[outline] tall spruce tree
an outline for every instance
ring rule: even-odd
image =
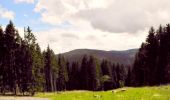
[[[66,85],[69,79],[68,78],[68,74],[66,64],[65,58],[61,55],[59,55],[58,58],[59,74],[57,82],[58,85],[57,86],[59,91],[64,90],[66,90]]]
[[[94,91],[99,89],[97,88],[100,88],[100,83],[98,69],[96,59],[92,56],[91,55],[88,62],[89,74],[88,80],[89,82],[89,89]]]
[[[27,84],[29,84],[29,90],[32,94],[32,95],[37,91],[42,91],[43,89],[43,81],[44,81],[42,77],[44,76],[42,72],[41,74],[41,70],[43,67],[43,61],[41,51],[39,46],[36,42],[36,39],[29,26],[25,31],[24,36],[26,44],[27,43],[29,51],[29,57],[28,55],[30,62],[29,61],[28,71],[28,75],[30,75],[29,81],[31,81]]]
[[[58,72],[58,68],[57,61],[53,52],[49,47],[48,45],[47,50],[44,55],[45,65],[44,71],[45,73],[46,86],[44,87],[46,87],[46,91],[50,92],[58,90],[57,89],[57,84]]]
[[[118,80],[116,68],[116,66],[113,62],[112,67],[112,74],[113,84],[113,88],[118,88],[119,84],[118,85]]]
[[[117,75],[117,79],[118,87],[124,87],[125,83],[126,74],[124,65],[123,64],[119,65],[121,64],[117,64],[116,71]]]
[[[8,86],[10,88],[7,90],[14,91],[12,92],[16,94],[17,79],[15,78],[17,78],[15,69],[16,69],[15,61],[16,57],[15,58],[15,53],[17,49],[16,48],[16,39],[15,41],[16,35],[16,30],[12,22],[11,20],[7,26],[6,25],[5,34],[5,43],[6,47],[4,48],[6,48],[5,61],[5,67],[6,65],[5,69],[6,73],[5,74],[5,83],[6,85],[4,87],[6,90]]]
[[[164,71],[166,63],[166,54],[167,50],[166,47],[167,49],[166,45],[166,41],[167,41],[165,32],[165,28],[164,28],[160,25],[159,29],[157,31],[157,35],[159,43],[158,54],[157,68],[156,77],[157,77],[156,84],[161,84],[164,80],[163,75],[164,77]]]
[[[149,34],[146,40],[146,45],[147,43],[146,48],[146,56],[147,54],[146,69],[147,79],[145,80],[149,83],[145,85],[154,85],[154,84],[156,80],[155,76],[157,68],[156,67],[156,63],[158,56],[157,58],[158,48],[158,41],[155,34],[156,34],[154,29],[152,26],[149,32]]]
[[[170,40],[169,42],[170,38],[170,24],[167,24],[165,28],[165,34],[166,38],[165,36],[166,45],[167,44],[165,49],[167,54],[166,55],[166,63],[165,61],[166,65],[167,66],[163,67],[164,69],[163,73],[164,71],[163,79],[163,83],[170,83],[170,47],[169,49],[170,45]]]
[[[0,87],[4,87],[3,86],[3,78],[4,64],[4,33],[2,28],[0,25]],[[2,92],[2,88],[1,89],[0,91]]]
[[[72,90],[76,89],[80,89],[80,83],[79,76],[80,78],[79,71],[79,63],[77,62],[73,62],[71,68],[72,69],[68,72],[70,72],[69,76],[70,74],[69,79],[69,83],[68,81],[69,85],[69,88]]]
[[[129,67],[128,72],[126,77],[125,84],[127,86],[131,86],[131,84],[132,72],[130,66]]]
[[[18,57],[18,62],[20,66],[19,66],[20,68],[19,75],[18,79],[19,77],[19,83],[20,83],[19,85],[20,89],[24,96],[26,94],[23,94],[27,91],[28,92],[32,81],[31,80],[31,74],[32,76],[31,71],[31,64],[30,66],[31,60],[31,54],[28,44],[27,45],[26,41],[22,40],[21,43],[20,51],[18,52],[19,58]]]
[[[112,69],[111,65],[107,60],[103,60],[101,64],[102,73],[103,75],[103,79],[104,79],[102,83],[103,83],[104,87],[104,90],[108,90],[113,88],[113,82]],[[107,81],[106,79],[107,77]]]
[[[41,50],[38,44],[35,44],[35,55],[34,59],[35,63],[33,70],[34,80],[33,79],[34,83],[34,87],[35,91],[44,91],[44,83],[45,85],[44,74],[43,70],[44,68],[44,61],[43,56],[41,52]]]
[[[88,79],[89,75],[88,64],[88,60],[87,55],[84,55],[82,60],[81,63],[81,81],[82,79],[81,84],[82,88],[81,86],[82,89],[87,90],[89,86],[88,83],[89,85],[89,80]]]

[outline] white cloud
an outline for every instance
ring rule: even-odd
[[[41,21],[50,24],[55,25],[59,25],[65,22],[69,22],[71,24],[71,28],[67,29],[63,28],[63,29],[57,27],[51,30],[43,32],[37,32],[37,36],[39,42],[44,49],[48,43],[52,45],[51,46],[55,52],[63,52],[79,48],[103,49],[106,50],[120,50],[140,47],[140,44],[145,40],[147,33],[148,28],[152,26],[156,26],[160,24],[165,24],[170,22],[170,0],[38,0],[38,1],[34,10],[35,12],[40,13],[41,17]]]
[[[11,20],[14,19],[15,13],[14,12],[2,7],[0,4],[0,18],[11,19]]]
[[[106,0],[108,1],[104,0],[47,0],[49,1],[43,0],[38,0],[38,2],[34,10],[37,12],[41,13],[41,18],[42,16],[41,20],[44,22],[46,22],[52,24],[59,24],[66,20],[70,20],[69,21],[73,20],[72,18],[72,14],[73,15],[81,10],[87,9],[100,8],[104,8],[108,6],[112,2],[114,1],[112,0]]]
[[[169,7],[170,2],[167,0],[141,0],[143,1],[137,0],[125,0],[127,1],[121,0],[115,0],[115,2],[111,4],[113,5],[106,7],[108,8],[102,8],[86,9],[77,13],[77,17],[79,18],[83,18],[85,20],[89,21],[93,27],[104,31],[115,32],[121,33],[122,32],[131,32],[135,33],[148,27],[166,23],[170,22],[170,14],[169,9],[170,11],[170,5]]]
[[[132,32],[134,33],[143,30],[147,27],[153,26],[155,25],[164,24],[170,22],[170,11],[169,13],[170,8],[170,4],[169,0],[125,0],[73,0],[47,0],[49,1],[43,0],[39,0],[37,5],[36,6],[35,11],[40,13],[41,15],[41,20],[44,22],[49,23],[54,25],[59,24],[66,20],[72,23],[73,24],[81,25],[78,21],[83,20],[89,22],[92,27],[99,29],[103,31],[122,33],[123,32]]]
[[[25,3],[32,4],[36,1],[32,0],[14,0],[15,3]]]

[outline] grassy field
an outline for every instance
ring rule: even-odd
[[[35,96],[38,97],[49,98],[51,100],[170,100],[170,85],[166,85],[168,86],[151,87],[132,88],[126,88],[118,89],[110,91],[93,92],[87,91],[71,91],[56,93],[40,93]]]

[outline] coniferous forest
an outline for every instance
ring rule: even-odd
[[[36,39],[30,27],[25,28],[24,33],[24,38],[20,37],[19,33],[12,22],[11,20],[4,30],[0,26],[0,93],[4,95],[10,93],[16,95],[20,94],[25,95],[29,94],[33,96],[35,92],[49,92],[71,90],[89,90],[94,91],[109,90],[126,86],[149,86],[166,84],[170,83],[170,23],[165,26],[161,26],[156,30],[152,27],[150,30],[145,42],[141,46],[135,58],[134,64],[130,65],[125,65],[117,63],[112,63],[104,59],[100,62],[97,58],[92,55],[84,55],[81,61],[74,62],[70,62],[61,54],[56,56],[52,49],[48,45],[46,50],[42,52],[39,45],[36,41]]]

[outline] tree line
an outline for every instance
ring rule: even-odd
[[[41,90],[43,89],[44,82],[44,76],[45,76],[43,72],[44,67],[43,67],[45,63],[44,62],[43,53],[42,55],[41,50],[38,44],[37,42],[36,44],[36,39],[31,30],[29,27],[24,31],[24,38],[22,39],[19,34],[17,30],[16,30],[14,25],[11,21],[9,22],[4,31],[0,26],[0,92],[3,94],[10,92],[14,93],[15,95],[19,92],[24,94],[27,91],[31,92],[29,93],[34,93],[34,91]]]
[[[160,26],[156,31],[152,26],[151,28],[145,42],[143,43],[142,44],[140,48],[138,53],[136,55],[135,61],[133,67],[133,69],[131,73],[131,81],[129,84],[129,85],[134,86],[144,86],[148,85],[149,86],[165,84],[169,84],[170,82],[170,24],[168,24],[165,26],[160,25]]]
[[[4,30],[0,26],[0,93],[3,94],[12,93],[16,95],[19,94],[27,95],[28,93],[32,95],[36,92],[48,92],[59,91],[79,89],[82,90],[91,90],[95,91],[100,90],[106,90],[123,86],[125,82],[126,74],[125,70],[123,65],[119,64],[113,64],[106,60],[103,60],[100,64],[99,60],[91,55],[85,55],[81,62],[75,62],[71,63],[64,58],[61,54],[56,57],[56,56],[52,49],[48,46],[46,50],[42,52],[39,45],[36,41],[36,39],[30,27],[24,29],[24,36],[22,39],[19,34],[11,20]]]
[[[81,61],[70,62],[60,54],[56,56],[52,49],[51,50],[49,45],[46,50],[42,51],[39,45],[36,41],[36,39],[30,27],[24,28],[24,36],[22,39],[19,34],[11,20],[4,30],[0,27],[0,94],[6,94],[11,93],[15,95],[20,94],[25,95],[29,94],[34,95],[35,92],[50,92],[70,90],[89,90],[93,91],[108,90],[118,88],[125,86],[136,86],[157,85],[170,83],[170,34],[170,24],[164,27],[160,26],[160,27],[156,32],[153,27],[150,30],[146,42],[142,43],[141,47],[136,55],[135,60],[133,65],[129,66],[116,63],[112,63],[109,61],[104,59],[100,62],[97,58],[92,55],[84,55]]]

